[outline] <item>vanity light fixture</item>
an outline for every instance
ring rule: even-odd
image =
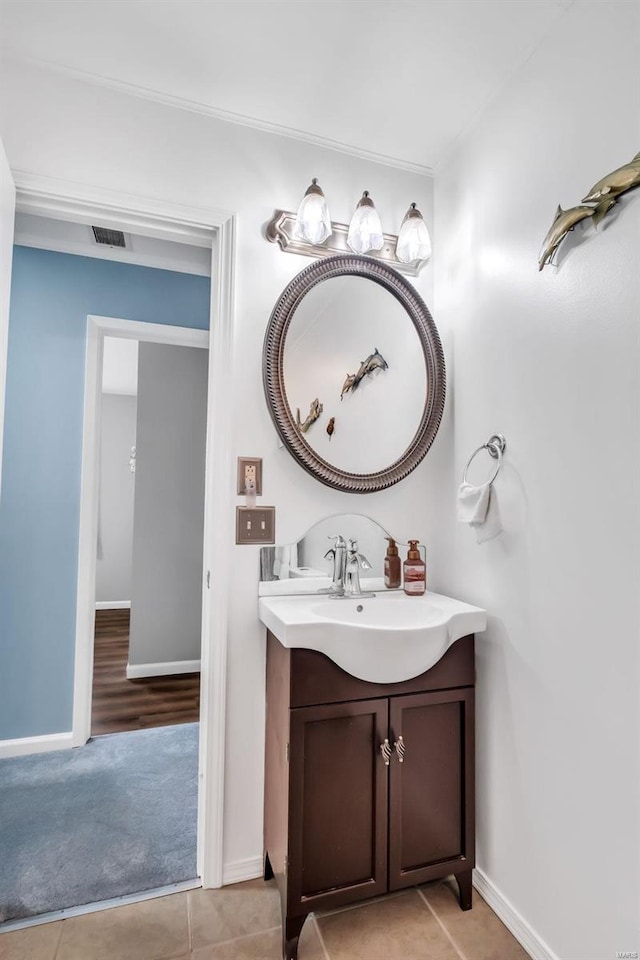
[[[348,246],[355,254],[366,254],[371,250],[380,251],[384,244],[384,237],[380,217],[368,192],[365,189],[350,222],[347,239]]]
[[[364,255],[387,264],[404,274],[417,277],[432,253],[428,230],[420,212],[413,203],[404,218],[399,236],[383,232],[379,215],[368,192],[364,191],[349,224],[331,220],[325,196],[315,177],[304,196],[297,212],[276,209],[271,220],[264,227],[264,236],[269,242],[278,244],[283,252],[307,256],[317,260],[338,255]]]
[[[314,177],[311,184],[307,189],[298,209],[294,231],[295,239],[317,245],[324,243],[332,234],[332,228],[330,215],[324,194],[317,181]]]
[[[432,249],[428,230],[421,213],[417,208],[415,203],[412,203],[403,220],[396,246],[396,254],[399,260],[404,263],[410,263],[416,261],[426,261],[431,255]]]

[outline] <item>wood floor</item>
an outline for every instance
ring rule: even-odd
[[[126,680],[129,636],[129,610],[124,610],[96,611],[92,715],[92,735],[97,735],[199,721],[200,674],[190,674],[133,680]]]

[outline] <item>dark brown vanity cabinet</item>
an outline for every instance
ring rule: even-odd
[[[321,653],[299,649],[286,649],[269,633],[267,652],[267,726],[265,788],[265,878],[275,876],[282,897],[284,960],[296,960],[298,937],[309,912],[332,908],[455,873],[463,909],[471,908],[471,874],[474,863],[474,649],[473,636],[458,639],[431,671],[405,682],[385,685],[365,682],[348,675]]]

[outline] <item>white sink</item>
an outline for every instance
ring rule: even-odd
[[[259,618],[286,648],[305,648],[321,652],[354,677],[375,683],[395,683],[417,676],[434,666],[454,642],[462,636],[483,631],[486,627],[486,611],[442,595],[428,592],[421,597],[409,597],[400,591],[375,594],[373,598],[334,599],[318,596],[281,596],[261,597],[259,601]]]

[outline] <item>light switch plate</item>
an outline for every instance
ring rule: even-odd
[[[246,484],[245,480],[247,467],[250,471],[252,467],[254,471],[255,487],[255,494],[258,496],[262,495],[262,458],[248,457],[237,457],[237,495],[244,495],[246,491]]]
[[[275,544],[275,507],[271,506],[263,507],[253,507],[237,506],[236,511],[236,544]]]

